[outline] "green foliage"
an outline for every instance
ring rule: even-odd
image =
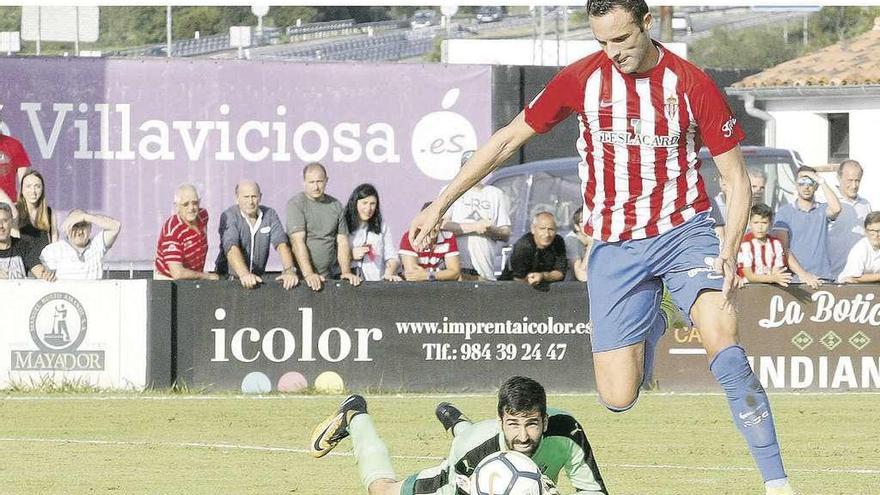
[[[802,46],[790,38],[789,43],[785,43],[780,30],[778,26],[763,26],[754,28],[733,31],[725,29],[717,29],[713,31],[712,36],[698,40],[690,44],[688,51],[689,58],[699,66],[710,68],[756,68],[761,69],[768,68],[801,55]]]
[[[442,61],[442,43],[446,38],[443,36],[438,36],[434,38],[432,47],[431,51],[427,53],[424,57],[426,62],[438,63]]]
[[[303,23],[309,23],[316,19],[318,11],[315,7],[297,6],[282,6],[280,7],[272,7],[263,22],[267,25],[280,27],[295,26],[298,19]]]
[[[21,8],[17,7],[4,6],[0,8],[0,31],[20,31]]]
[[[870,30],[873,26],[874,18],[880,16],[880,7],[825,7],[810,18],[810,31],[815,40],[815,46],[826,46],[858,35]]]
[[[689,58],[702,67],[731,69],[746,68],[765,69],[824,47],[861,34],[872,28],[874,18],[880,15],[880,7],[825,7],[811,16],[808,22],[807,45],[804,44],[803,22],[798,19],[788,21],[788,39],[783,38],[784,29],[782,23],[777,23],[748,29],[732,30],[721,28],[714,30],[711,36],[691,43],[689,47]]]

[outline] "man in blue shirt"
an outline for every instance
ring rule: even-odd
[[[835,193],[816,172],[812,167],[803,166],[798,169],[797,178],[797,188],[798,196],[793,203],[780,206],[773,229],[775,234],[783,244],[800,262],[805,270],[816,275],[823,280],[830,281],[834,279],[831,269],[831,263],[828,252],[828,223],[836,218],[841,210],[840,201]],[[821,187],[828,203],[820,203],[815,200],[816,190]]]
[[[295,272],[293,255],[283,225],[274,209],[261,205],[261,193],[258,183],[246,180],[238,183],[235,188],[237,204],[224,211],[220,220],[219,232],[221,240],[221,249],[216,262],[216,272],[222,276],[228,274],[237,277],[244,288],[253,288],[262,282],[271,246],[275,247],[281,258],[283,270],[277,279],[286,290],[298,285],[299,280]]]

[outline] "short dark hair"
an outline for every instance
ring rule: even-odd
[[[14,217],[12,209],[12,207],[8,204],[4,202],[0,202],[0,211],[4,211],[8,213],[11,219]]]
[[[574,231],[574,226],[581,226],[583,219],[583,207],[579,207],[572,215],[572,222],[571,226]]]
[[[324,174],[326,178],[327,174],[326,169],[322,164],[318,162],[310,162],[302,169],[303,179],[309,171],[313,169],[320,169]]]
[[[759,216],[765,218],[772,219],[774,215],[773,211],[771,207],[763,203],[757,203],[752,206],[750,210],[750,216]]]
[[[372,196],[376,197],[376,209],[374,215],[367,222],[367,230],[376,234],[381,234],[382,220],[379,198],[379,194],[373,184],[365,183],[356,187],[351,194],[347,203],[344,214],[350,234],[357,230],[360,224],[360,219],[357,210],[357,202],[362,199]]]
[[[498,393],[498,400],[497,409],[498,417],[501,418],[506,411],[509,414],[518,414],[539,411],[542,416],[546,416],[547,407],[546,404],[546,394],[543,386],[531,378],[520,376],[514,376],[507,379],[501,386]]]
[[[643,20],[649,9],[645,0],[589,0],[586,6],[589,17],[602,17],[618,7],[630,13],[635,24],[641,28]]]
[[[868,213],[865,219],[864,225],[866,229],[869,224],[880,223],[880,211],[873,211]]]
[[[797,169],[797,173],[798,175],[802,173],[803,172],[811,172],[815,174],[819,173],[818,172],[815,168],[809,166],[803,165]]]

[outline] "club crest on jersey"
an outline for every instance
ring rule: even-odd
[[[678,100],[675,95],[670,95],[665,101],[664,108],[664,112],[667,119],[672,120],[676,119],[678,114],[679,104]]]

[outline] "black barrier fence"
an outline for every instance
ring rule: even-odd
[[[595,391],[585,288],[581,283],[557,283],[544,293],[518,283],[366,283],[357,288],[331,282],[319,293],[302,286],[287,292],[272,283],[247,291],[234,282],[152,282],[149,351],[150,383],[158,387],[175,381],[207,390],[240,390],[250,375],[259,375],[272,391],[292,373],[299,373],[310,386],[320,373],[338,373],[347,389],[413,392],[451,392],[490,391],[513,373],[535,377],[553,392],[588,392]],[[740,294],[739,333],[758,377],[768,390],[880,391],[880,285],[827,286],[815,291],[798,286],[783,288],[758,284],[745,287]],[[669,329],[658,349],[654,376],[661,391],[717,392],[697,328]]]
[[[369,284],[356,288],[345,285],[329,286],[317,294],[302,287],[288,293],[274,285],[247,292],[231,284],[185,282],[176,284],[176,321],[177,379],[197,387],[239,389],[248,375],[262,372],[274,387],[288,373],[301,373],[310,384],[319,373],[336,372],[350,390],[377,389],[392,391],[491,391],[507,376],[527,373],[555,391],[594,390],[593,375],[583,285],[562,283],[548,292],[538,292],[522,284],[501,283],[475,284]]]

